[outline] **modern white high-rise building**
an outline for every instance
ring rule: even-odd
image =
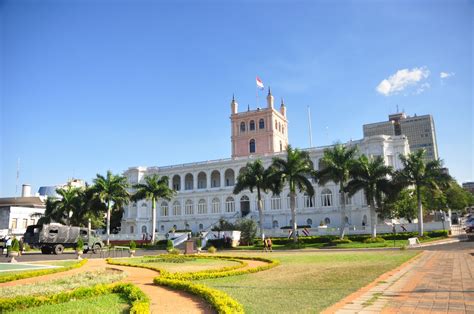
[[[169,186],[177,192],[173,200],[158,200],[157,205],[157,232],[165,233],[173,228],[178,230],[187,229],[195,232],[207,230],[222,218],[232,222],[243,216],[258,220],[256,194],[246,191],[234,196],[233,189],[238,175],[248,162],[261,159],[266,167],[270,165],[274,156],[285,158],[285,150],[288,143],[288,124],[285,104],[281,104],[279,110],[274,108],[273,97],[269,91],[267,98],[267,107],[238,113],[238,104],[234,98],[231,103],[231,132],[232,158],[167,166],[143,167],[131,167],[123,173],[132,185],[142,181],[146,175],[156,174],[169,177]],[[321,186],[314,183],[316,194],[311,198],[303,194],[297,195],[297,225],[319,226],[321,222],[325,225],[339,227],[341,218],[338,193],[338,186],[333,183]],[[384,157],[386,163],[398,170],[401,166],[398,156],[410,152],[406,136],[392,135],[367,136],[360,140],[348,142],[344,145],[357,146],[361,154]],[[291,225],[291,216],[289,203],[288,190],[284,190],[280,195],[264,194],[264,229],[276,229]],[[151,233],[151,202],[145,200],[127,205],[123,216],[121,234],[138,234]],[[362,193],[358,193],[347,201],[345,221],[348,226],[368,226],[370,222],[370,215]],[[326,146],[306,149],[317,169]]]
[[[412,117],[408,116],[404,113],[389,114],[389,121],[367,124],[363,125],[363,131],[364,137],[379,135],[405,135],[408,139],[411,152],[421,149],[426,149],[426,160],[434,160],[439,158],[434,120],[431,115],[414,116]]]

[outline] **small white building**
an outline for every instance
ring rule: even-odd
[[[131,185],[142,182],[145,176],[155,174],[169,177],[169,187],[178,192],[171,201],[161,200],[157,201],[157,232],[163,234],[174,228],[175,230],[188,229],[194,232],[207,231],[222,218],[232,222],[242,217],[258,220],[256,194],[244,191],[238,195],[232,194],[237,176],[247,163],[260,158],[267,168],[275,156],[285,157],[287,142],[288,122],[286,118],[286,106],[282,103],[278,111],[273,106],[273,97],[270,92],[267,98],[267,108],[260,108],[239,113],[237,102],[233,99],[231,103],[231,133],[233,158],[159,167],[133,167],[123,172]],[[341,215],[338,196],[339,188],[333,182],[321,187],[314,181],[315,196],[311,198],[303,194],[297,195],[297,224],[317,227],[322,223],[330,227],[340,227]],[[345,145],[358,147],[359,153],[369,156],[382,156],[387,164],[399,170],[402,166],[398,156],[409,154],[408,139],[404,136],[393,136],[377,135],[346,143]],[[286,188],[280,195],[264,194],[264,228],[276,230],[292,224],[288,193]],[[152,225],[151,216],[151,202],[144,200],[129,204],[125,209],[122,221],[121,234],[140,235],[151,232]],[[348,226],[370,226],[370,214],[363,194],[360,192],[347,200],[345,221]],[[318,168],[326,146],[307,149],[316,169]]]
[[[37,196],[16,197],[0,198],[0,229],[2,233],[18,236],[22,236],[25,232],[28,225],[35,225],[38,221],[39,217],[34,215],[38,213],[43,214],[45,210],[45,205],[44,198]]]

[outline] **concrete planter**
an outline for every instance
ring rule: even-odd
[[[77,258],[78,260],[82,260],[83,251],[81,250],[76,250]]]
[[[12,263],[17,263],[16,259],[14,258],[19,256],[19,252],[14,251],[10,251],[9,253],[9,257],[11,258],[9,262]]]

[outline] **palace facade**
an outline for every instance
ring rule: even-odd
[[[231,222],[243,217],[258,220],[256,194],[247,190],[235,196],[232,192],[238,175],[248,162],[261,158],[266,168],[270,165],[274,156],[285,158],[285,151],[288,144],[288,122],[286,116],[286,108],[282,100],[279,110],[274,108],[274,100],[269,89],[266,107],[239,113],[237,101],[233,98],[231,104],[231,126],[232,158],[160,167],[133,167],[123,172],[131,185],[141,182],[146,175],[156,174],[169,177],[169,186],[177,192],[171,201],[161,200],[157,202],[157,233],[165,233],[173,228],[177,230],[207,231],[222,218]],[[311,198],[304,194],[297,194],[297,224],[315,226],[323,225],[339,227],[342,219],[339,205],[338,186],[333,183],[320,186],[314,181],[315,195]],[[397,136],[375,135],[344,144],[358,147],[359,153],[369,156],[383,156],[386,164],[398,169],[402,167],[398,155],[409,153],[408,139],[403,135]],[[278,229],[292,224],[289,200],[289,192],[286,188],[280,195],[264,194],[264,229]],[[121,234],[136,234],[151,233],[151,201],[144,200],[129,204],[125,210],[122,221]],[[370,224],[370,213],[361,191],[347,200],[345,221],[348,226],[365,226]],[[316,169],[318,168],[325,149],[331,146],[304,149],[309,153]]]

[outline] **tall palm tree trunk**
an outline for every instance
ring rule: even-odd
[[[107,202],[107,218],[106,229],[107,234],[106,241],[106,245],[109,246],[110,244],[110,230],[111,212],[111,204],[109,199]]]
[[[423,235],[424,230],[423,221],[423,209],[422,204],[420,187],[417,186],[416,188],[418,207],[418,226],[419,236],[422,237]]]
[[[371,198],[370,205],[370,212],[371,230],[372,238],[375,238],[377,234],[376,228],[377,224],[377,215],[375,207],[375,201],[372,199]]]
[[[345,195],[343,185],[344,184],[340,183],[339,191],[340,195],[341,216],[340,231],[340,239],[343,239],[345,234],[345,216],[346,218],[345,209]]]
[[[153,244],[155,243],[155,239],[156,221],[156,200],[153,196],[152,201],[152,236],[151,243]]]
[[[292,218],[293,230],[293,237],[294,243],[297,243],[298,240],[297,235],[297,231],[296,212],[296,193],[294,192],[290,192],[290,205]]]
[[[263,222],[263,206],[262,202],[260,189],[257,189],[257,198],[258,202],[257,203],[259,214],[259,221],[260,235],[262,239],[264,235]]]

